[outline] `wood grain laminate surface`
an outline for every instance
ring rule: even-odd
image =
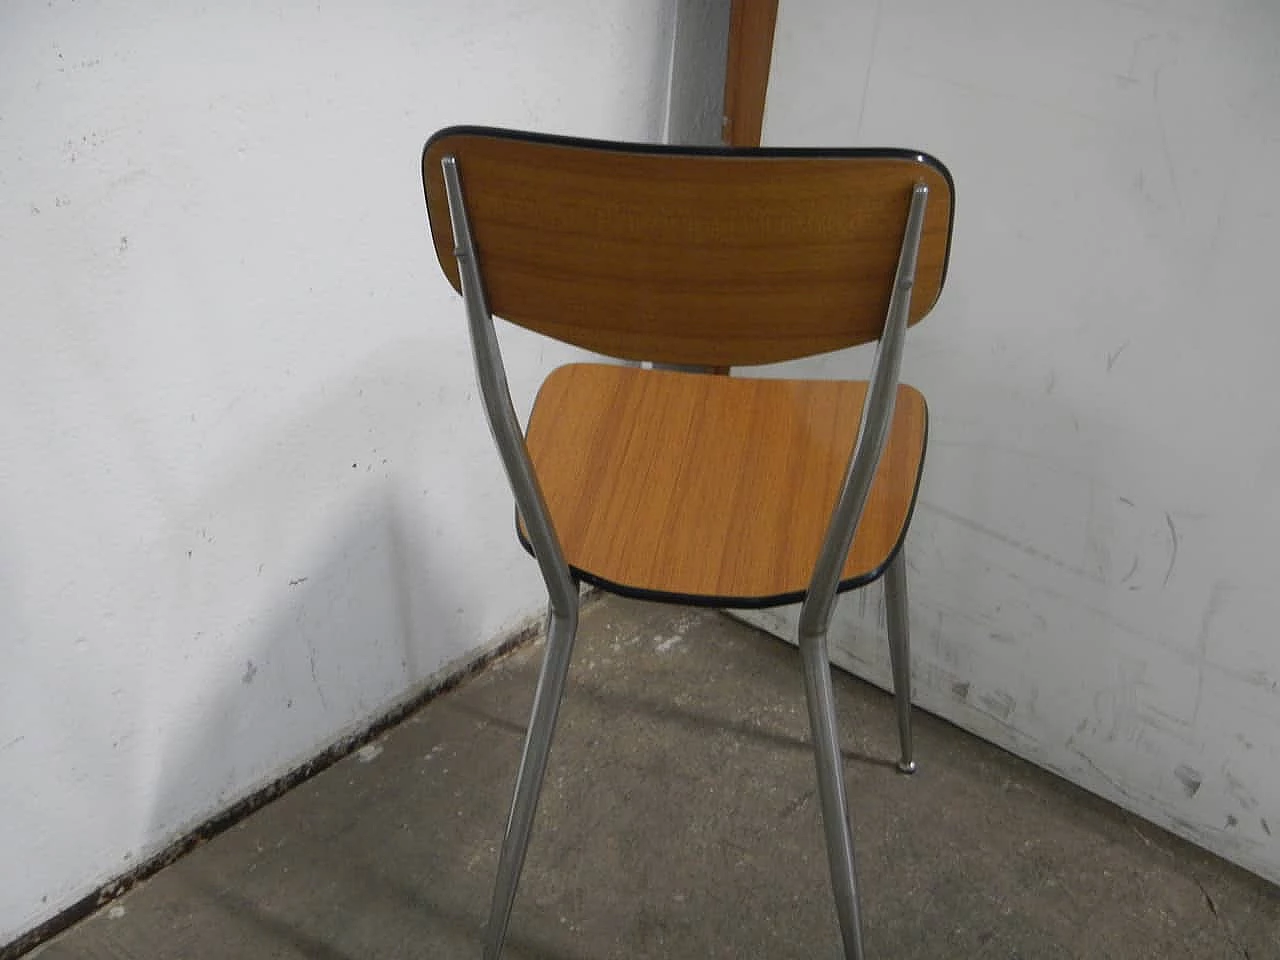
[[[542,386],[529,420],[527,443],[568,563],[582,579],[625,594],[722,606],[762,606],[799,599],[808,585],[857,434],[866,382],[744,379],[596,364],[574,364],[555,370]],[[842,575],[842,589],[858,586],[878,576],[900,544],[908,524],[923,459],[928,414],[923,396],[911,386],[899,387],[892,431]]]
[[[566,140],[460,127],[435,135],[424,150],[423,174],[436,251],[441,267],[456,289],[460,285],[440,162],[447,155],[457,162],[490,308],[495,315],[566,342],[619,358],[708,366],[742,366],[796,358],[876,340],[882,331],[913,187],[923,181],[930,190],[910,316],[914,324],[931,309],[943,284],[950,239],[952,192],[946,168],[928,156],[906,151],[702,151]]]
[[[734,146],[756,147],[760,145],[779,0],[732,0],[726,63],[723,128],[724,142]]]

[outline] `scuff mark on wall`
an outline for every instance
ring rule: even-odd
[[[312,680],[318,696],[322,704],[327,707],[327,702],[322,685],[318,678],[316,649],[313,643],[308,642],[308,653],[310,673]]]
[[[920,499],[917,507],[937,514],[960,526],[995,540],[1026,555],[1045,562],[1057,568],[1065,570],[1087,580],[1100,584],[1105,583],[1096,573],[1064,561],[1030,544],[1005,535],[992,528],[947,509],[937,504]]]
[[[1215,619],[1220,613],[1233,586],[1220,578],[1212,584],[1208,598],[1202,613],[1201,621],[1196,641],[1196,647],[1201,659],[1208,661],[1208,646],[1212,625]]]
[[[1180,764],[1174,769],[1174,774],[1181,784],[1187,797],[1193,797],[1200,791],[1203,781],[1203,775],[1198,771],[1185,764]]]
[[[1015,699],[1007,693],[1002,691],[997,691],[992,693],[980,695],[979,701],[990,710],[995,717],[1002,721],[1007,721],[1012,714],[1016,706]]]
[[[1244,781],[1237,777],[1227,769],[1223,768],[1222,776],[1226,782],[1226,789],[1243,811],[1257,809],[1258,801],[1244,785]]]
[[[1171,543],[1170,553],[1168,567],[1162,583],[1162,589],[1167,586],[1176,565],[1179,547],[1179,535],[1172,517],[1168,511],[1165,511],[1165,518],[1169,531]]]
[[[1129,569],[1120,582],[1123,584],[1128,583],[1137,571],[1139,567],[1140,558],[1136,553]],[[1136,585],[1130,589],[1137,589]]]
[[[1136,793],[1119,780],[1106,771],[1078,747],[1073,736],[1067,740],[1065,747],[1085,764],[1092,775],[1100,779],[1120,796],[1131,802],[1138,802],[1145,798]],[[1050,764],[1049,768],[1070,779],[1077,779],[1071,775],[1075,772],[1056,764]]]

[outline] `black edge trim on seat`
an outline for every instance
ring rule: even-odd
[[[614,594],[636,600],[694,607],[742,609],[764,609],[803,602],[808,591],[803,590],[762,597],[735,597],[704,595],[689,595],[673,592],[649,590],[620,584],[570,565],[570,570],[576,580],[587,583]],[[929,414],[927,398],[921,394],[925,412],[925,422],[920,461],[906,517],[898,540],[882,564],[865,575],[840,581],[837,586],[838,595],[867,585],[879,579],[903,548],[917,502],[927,454],[929,430]],[[520,544],[530,556],[535,556],[532,546],[521,530],[517,508],[515,528]]]
[[[479,136],[551,145],[650,155],[729,157],[750,156],[773,158],[872,158],[914,160],[930,166],[943,176],[949,187],[948,231],[939,296],[946,283],[955,217],[955,184],[951,173],[945,164],[927,152],[902,148],[872,147],[829,148],[823,147],[742,147],[692,146],[600,140],[473,125],[459,125],[444,128],[431,135],[424,145],[421,165],[425,174],[426,154],[437,140],[456,135]],[[426,176],[422,185],[426,194]]]

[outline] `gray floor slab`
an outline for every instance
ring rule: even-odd
[[[793,649],[716,613],[656,607],[607,598],[588,607],[506,954],[510,958],[688,957],[835,958],[839,953],[816,802],[797,657]],[[534,644],[499,662],[369,745],[200,848],[37,952],[42,960],[77,958],[310,958],[324,960],[480,957],[480,934],[541,648]],[[870,955],[875,958],[1280,958],[1280,890],[928,715],[917,714],[919,773],[910,779],[893,771],[896,739],[891,699],[860,681],[839,674],[837,683]]]

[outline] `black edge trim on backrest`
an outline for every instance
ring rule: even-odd
[[[444,128],[431,135],[424,145],[421,165],[425,174],[426,155],[436,141],[450,136],[467,135],[615,152],[654,155],[723,157],[750,156],[772,158],[870,158],[911,160],[929,165],[944,177],[949,189],[948,233],[941,280],[939,286],[939,297],[946,283],[955,217],[955,184],[950,169],[930,153],[902,148],[870,147],[827,148],[823,147],[764,147],[694,146],[600,140],[472,125],[459,125]],[[424,195],[426,190],[426,179],[424,175]]]

